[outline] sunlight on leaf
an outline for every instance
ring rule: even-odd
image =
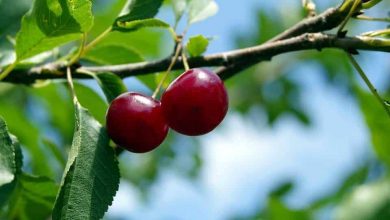
[[[91,10],[92,4],[90,0],[75,0],[71,1],[61,0],[53,0],[49,2],[45,0],[36,0],[31,10],[23,17],[20,31],[18,33],[16,39],[16,48],[17,60],[22,60],[31,57],[40,53],[54,48],[70,41],[80,38],[80,34],[89,30],[92,26],[93,18]]]
[[[192,0],[189,5],[189,10],[188,23],[191,24],[201,21],[216,14],[218,11],[218,7],[217,3],[213,0]]]

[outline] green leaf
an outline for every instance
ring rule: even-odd
[[[371,139],[373,146],[375,152],[379,159],[380,159],[388,166],[390,166],[390,135],[390,119],[381,105],[375,98],[372,94],[367,92],[356,86],[356,89],[355,89],[360,106],[371,134]]]
[[[202,55],[207,49],[209,42],[207,38],[202,35],[198,35],[190,38],[186,46],[188,53],[189,51],[190,56],[194,57]]]
[[[137,79],[141,81],[150,91],[151,92],[156,88],[161,81],[165,73],[166,72],[158,72],[158,73],[142,75],[137,76]],[[173,71],[169,73],[166,79],[162,85],[162,89],[166,89],[173,80],[179,76],[182,72],[180,71]]]
[[[123,45],[111,44],[107,44],[91,50],[85,57],[85,59],[101,64],[111,65],[118,64],[122,64],[138,62],[144,61],[143,57],[135,50],[131,48],[127,47]],[[110,102],[117,96],[122,93],[127,91],[127,88],[123,84],[122,80],[118,77],[114,76],[116,79],[110,76],[113,73],[98,73],[95,78],[103,90],[105,94],[108,101]],[[141,75],[136,77],[149,88],[152,90],[157,86],[155,74],[148,74],[146,75]],[[116,53],[112,53],[112,51],[116,51]],[[105,80],[108,82],[101,82]]]
[[[87,108],[90,109],[90,112],[94,118],[96,118],[100,123],[104,123],[105,121],[105,117],[106,111],[108,107],[106,102],[104,101],[103,97],[98,94],[91,88],[85,85],[76,82],[74,85],[77,96],[81,104]]]
[[[154,74],[140,75],[136,77],[137,79],[151,91],[152,91],[157,87],[158,83],[159,82],[156,82],[159,75],[161,75],[161,73],[156,73]]]
[[[161,43],[166,43],[165,33],[162,31],[156,31],[152,29],[147,28],[145,29],[141,29],[135,32],[126,32],[113,31],[108,34],[98,45],[119,45],[125,47],[131,46],[131,49],[134,49],[149,58],[154,58],[161,57],[163,49],[161,47]],[[91,31],[92,33],[89,35],[96,37],[102,32],[107,29],[107,25],[113,25],[116,16],[120,11],[123,7],[124,0],[116,0],[116,1],[106,5],[105,10],[98,11],[95,15],[96,19],[96,23]],[[139,3],[143,3],[140,0]]]
[[[93,38],[95,38],[107,29],[107,27],[111,26],[123,9],[127,5],[128,1],[129,0],[113,0],[115,1],[110,1],[109,4],[104,4],[104,10],[98,10],[94,11],[94,23],[92,28],[89,32],[88,35]]]
[[[105,94],[106,98],[109,103],[119,95],[127,91],[127,89],[123,82],[121,78],[116,75],[112,73],[107,72],[105,73],[100,73],[96,75],[96,79]]]
[[[8,131],[6,124],[2,117],[0,117],[0,208],[7,201],[13,190],[16,184],[16,180],[17,176],[21,171],[22,161],[19,143],[15,139],[14,141]]]
[[[93,18],[91,10],[92,4],[90,0],[35,0],[34,4],[31,10],[23,17],[20,31],[18,33],[16,39],[16,48],[17,60],[22,60],[31,57],[40,53],[54,48],[70,41],[80,38],[80,34],[88,31],[91,27],[93,22]]]
[[[163,55],[170,55],[163,52],[166,51],[160,46],[163,44],[167,44],[166,37],[164,37],[164,33],[161,31],[155,31],[151,29],[141,29],[135,32],[117,32],[119,31],[110,32],[98,45],[114,45],[112,44],[128,47],[130,44],[133,49],[141,54],[150,58],[157,58]]]
[[[6,125],[4,120],[0,117],[0,187],[13,181],[17,170],[15,160],[15,149],[14,144],[9,133]]]
[[[48,219],[51,213],[58,189],[58,187],[53,180],[46,177],[37,177],[23,173],[19,176],[17,186],[10,202],[9,207],[8,219],[12,219],[29,220],[33,218],[36,219]]]
[[[131,63],[143,61],[143,59],[139,52],[131,48],[120,45],[108,44],[110,45],[104,45],[94,48],[87,53],[84,58],[88,60],[99,64],[106,65],[110,65]],[[115,53],[112,52],[115,51]]]
[[[307,212],[303,210],[293,210],[287,207],[280,199],[275,197],[271,197],[268,202],[267,213],[267,218],[265,219],[276,220],[286,220],[284,219],[293,220],[307,220],[311,219],[310,214]]]
[[[128,22],[137,20],[141,20],[145,19],[152,18],[158,13],[158,11],[162,4],[163,0],[132,0],[128,7],[128,12],[124,15],[121,16],[116,19],[113,26],[115,27],[116,26],[118,22]]]
[[[213,0],[192,0],[189,5],[189,9],[188,24],[192,24],[203,20],[206,19],[211,16],[215,15],[218,11],[218,7],[217,3]]]
[[[75,103],[76,125],[73,142],[69,155],[67,165],[65,169],[59,193],[57,197],[53,213],[53,219],[70,219],[74,220],[93,219],[101,219],[111,203],[119,185],[119,172],[117,160],[113,148],[109,147],[109,138],[105,130],[90,114],[85,108],[81,107],[79,103]]]
[[[357,187],[349,196],[347,196],[337,208],[333,219],[347,220],[351,220],[384,219],[390,219],[390,181],[387,179],[383,179],[378,181],[368,184]]]
[[[173,10],[175,14],[175,19],[177,23],[180,20],[184,13],[186,9],[188,4],[188,0],[172,0],[172,4]]]
[[[274,189],[270,192],[270,196],[273,197],[277,198],[281,198],[285,196],[289,193],[291,192],[294,187],[294,184],[292,182],[288,181],[286,182],[284,182],[279,185]]]
[[[42,141],[47,148],[51,151],[52,155],[54,155],[54,156],[59,164],[60,164],[62,169],[65,167],[66,163],[65,157],[63,151],[51,140],[47,138],[44,138]]]
[[[142,28],[158,27],[161,28],[168,28],[171,26],[170,25],[163,21],[155,18],[151,18],[147,19],[140,20],[124,21],[117,21],[113,27],[113,30],[115,30],[123,32],[129,32],[138,30]]]

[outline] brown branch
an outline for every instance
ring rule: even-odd
[[[337,8],[329,8],[324,12],[316,16],[311,16],[305,19],[304,19],[288,29],[269,40],[266,42],[268,43],[286,39],[298,36],[305,33],[312,33],[321,32],[332,29],[340,25],[345,19],[353,6],[355,0],[344,0],[342,4]],[[217,73],[228,76],[227,78],[236,73],[253,65],[253,62],[244,62],[239,64],[235,64],[220,68]]]
[[[319,33],[307,33],[299,36],[283,40],[268,43],[257,46],[199,57],[189,58],[188,62],[191,67],[232,66],[237,66],[232,71],[220,72],[220,76],[225,79],[228,78],[244,68],[262,61],[266,61],[277,55],[290,52],[314,49],[319,50],[326,48],[335,48],[345,50],[364,50],[390,52],[390,41],[385,39],[366,37],[338,37],[335,35],[330,35]],[[118,75],[122,78],[132,76],[147,74],[157,72],[164,71],[171,61],[171,58],[160,60],[129,64],[119,65],[97,66],[74,68],[74,73],[73,78],[88,78],[88,76],[79,72],[86,70],[92,72],[111,72]],[[30,83],[37,80],[65,78],[65,68],[62,64],[52,65],[33,68],[29,70],[16,70],[3,81],[15,83]],[[179,58],[172,69],[183,69],[183,64]],[[238,67],[243,64],[245,65]]]
[[[390,52],[388,40],[365,37],[338,37],[334,35],[329,35],[311,32],[320,32],[337,27],[345,18],[352,6],[355,0],[344,0],[343,4],[337,8],[332,8],[316,16],[305,19],[262,45],[220,53],[188,59],[188,64],[192,67],[206,67],[217,66],[222,67],[217,71],[223,79],[227,79],[238,72],[259,62],[268,60],[277,55],[284,53],[303,50],[315,49],[320,50],[324,48],[335,48],[352,51],[353,50],[365,50]],[[89,76],[81,73],[83,69],[92,72],[111,72],[123,78],[127,77],[164,71],[171,62],[172,56],[161,60],[151,61],[120,65],[96,66],[88,67],[73,66],[73,78],[89,78]],[[65,63],[50,63],[45,65],[29,69],[18,69],[11,72],[3,81],[14,83],[21,83],[28,84],[33,83],[37,80],[54,79],[65,78]],[[180,57],[171,69],[175,70],[184,68]]]
[[[244,62],[248,65],[268,60],[277,55],[297,51],[313,49],[320,50],[326,48],[336,48],[346,50],[352,49],[390,52],[390,46],[388,40],[375,39],[366,37],[346,37],[340,38],[334,35],[328,35],[320,33],[316,33],[312,34],[304,34],[300,36],[256,46],[227,52],[208,55],[209,56],[197,57],[188,59],[188,62],[191,67],[218,66],[228,66],[232,65],[239,66]],[[118,65],[99,67],[82,67],[82,69],[95,72],[112,72],[122,77],[126,77],[131,76],[156,72],[163,71],[169,63],[171,59],[166,59],[158,61],[133,64]],[[173,69],[182,69],[183,67],[181,60],[177,60],[179,61],[174,65]],[[234,73],[221,73],[221,78],[227,78],[238,71],[234,71]],[[240,70],[247,67],[243,66]]]
[[[338,26],[344,19],[347,14],[343,13],[336,8],[330,8],[325,11],[317,16],[313,17],[309,17],[303,20],[292,27],[286,30],[280,34],[269,40],[268,42],[271,42],[286,39],[291,37],[298,36],[304,33],[311,33],[320,32],[332,29]]]

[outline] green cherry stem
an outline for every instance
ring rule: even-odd
[[[184,68],[185,68],[185,71],[188,71],[190,69],[187,59],[184,48],[182,45],[183,49],[181,51],[181,56]]]
[[[178,58],[181,50],[182,49],[182,45],[181,42],[178,42],[175,52],[175,53],[168,68],[164,74],[163,77],[159,83],[157,87],[153,93],[152,98],[156,98],[156,97],[162,86],[168,75],[172,69]]]
[[[390,118],[390,110],[388,106],[386,101],[383,99],[381,97],[374,86],[369,79],[353,56],[349,53],[347,51],[347,55],[355,69],[356,69],[360,76],[368,87],[371,92],[381,104],[388,115]]]

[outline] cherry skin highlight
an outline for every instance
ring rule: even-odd
[[[168,127],[162,112],[161,103],[151,97],[145,96],[141,94],[132,92],[128,92],[121,95],[112,101],[106,115],[106,123],[107,131],[110,137],[116,144],[129,151],[136,153],[144,153],[152,150],[159,146],[167,136],[168,131]]]
[[[205,134],[211,131],[221,123],[227,113],[228,107],[228,98],[226,90],[222,81],[215,73],[205,69],[190,69],[181,75],[174,81],[169,86],[163,94],[161,100],[163,113],[170,128],[171,128],[180,133],[192,136]]]

